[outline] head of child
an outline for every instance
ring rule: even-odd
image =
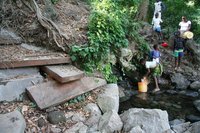
[[[154,50],[159,50],[159,48],[157,44],[156,44],[153,46]]]
[[[158,18],[159,14],[160,13],[156,13],[155,16],[155,18]]]

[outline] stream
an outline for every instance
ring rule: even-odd
[[[162,90],[161,88],[161,91],[154,93],[149,92],[145,93],[138,93],[137,90],[132,90],[133,95],[126,101],[120,102],[120,106],[119,111],[120,114],[126,110],[127,110],[130,108],[138,108],[155,109],[167,110],[169,116],[169,120],[180,119],[188,120],[187,119],[187,117],[190,115],[198,116],[200,119],[200,114],[193,104],[193,101],[199,98],[198,93],[192,92],[179,91],[171,90]]]

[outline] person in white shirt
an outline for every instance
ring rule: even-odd
[[[154,17],[157,12],[159,15],[160,20],[161,18],[161,17],[162,4],[161,0],[156,0],[155,4],[154,2],[154,8],[155,6],[154,11]]]
[[[181,34],[181,35],[185,33],[183,32],[189,31],[191,27],[191,21],[188,21],[185,16],[182,16],[182,20],[179,24],[179,28],[180,26],[179,30]]]
[[[153,29],[154,31],[159,33],[160,37],[162,37],[161,26],[160,24],[163,22],[162,19],[159,18],[159,14],[157,13],[156,12],[155,16],[152,21]]]

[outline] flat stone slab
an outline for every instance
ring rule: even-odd
[[[61,83],[64,83],[75,80],[82,78],[84,76],[84,72],[71,65],[56,65],[52,66],[46,66],[42,67],[42,70],[45,72],[51,77],[57,81]]]
[[[0,81],[2,80],[14,78],[22,76],[34,75],[39,74],[39,69],[36,67],[25,67],[27,68],[23,68],[7,69],[0,69]]]
[[[97,88],[106,84],[106,82],[104,79],[89,77],[84,77],[79,80],[74,81],[63,84],[57,82],[52,80],[52,81],[45,82],[34,86],[30,87],[27,88],[27,91],[30,96],[36,103],[39,108],[42,109],[48,108],[48,107],[57,105],[61,103],[63,103],[79,95],[87,92]]]
[[[0,46],[0,54],[1,52],[0,61],[0,68],[13,68],[20,67],[35,66],[50,65],[55,64],[59,64],[70,63],[71,61],[69,55],[68,55],[64,53],[49,51],[36,51],[28,49],[25,48],[19,45],[8,45],[4,46]]]
[[[4,80],[0,81],[0,102],[3,101],[16,101],[20,100],[21,94],[25,92],[26,91],[26,87],[29,87],[35,84],[43,81],[43,77],[42,76],[38,74],[39,75],[34,75],[24,76],[12,79],[6,80]]]
[[[14,111],[10,113],[4,114],[0,114],[0,132],[3,133],[24,133],[26,127],[26,123],[24,118],[22,114],[18,111],[16,111],[18,110]]]

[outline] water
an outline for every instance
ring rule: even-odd
[[[193,102],[195,100],[199,98],[200,97],[194,97],[188,96],[178,93],[174,94],[170,94],[165,91],[162,91],[155,94],[151,93],[140,93],[131,97],[128,101],[121,102],[120,105],[119,113],[123,113],[123,111],[127,110],[130,108],[137,108],[156,109],[166,110],[169,116],[169,120],[180,119],[184,119],[187,117],[185,116],[192,115],[199,116],[200,118],[200,112],[194,107]]]

